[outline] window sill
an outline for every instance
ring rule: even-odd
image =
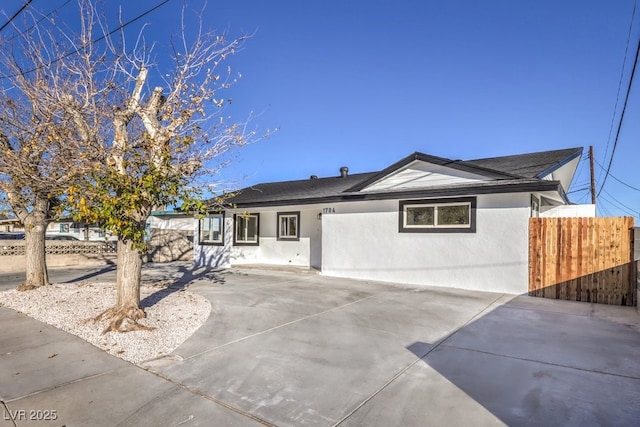
[[[202,241],[197,243],[199,244],[197,245],[204,246],[224,246],[224,242],[216,242]]]
[[[475,227],[456,228],[452,227],[451,228],[443,227],[436,227],[414,228],[404,228],[404,227],[399,230],[400,233],[432,233],[430,234],[437,233],[476,233]]]
[[[259,246],[259,242],[240,242],[234,241],[234,246]]]

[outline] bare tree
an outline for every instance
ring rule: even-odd
[[[0,40],[2,47],[0,51],[0,191],[4,196],[3,200],[25,226],[26,280],[18,289],[27,290],[48,284],[45,250],[45,234],[47,225],[59,206],[60,197],[76,179],[82,176],[82,157],[91,150],[84,145],[76,128],[69,125],[70,117],[63,107],[62,97],[86,92],[85,81],[78,79],[73,70],[78,70],[77,58],[68,58],[64,61],[55,61],[75,46],[54,27],[34,26],[8,41]],[[28,13],[27,19],[36,22],[40,17]]]
[[[236,76],[222,63],[241,47],[246,37],[227,41],[225,36],[203,31],[197,18],[186,23],[184,9],[179,36],[170,39],[169,52],[156,63],[153,45],[145,44],[143,31],[131,38],[121,21],[117,31],[109,30],[106,19],[89,0],[78,0],[80,29],[74,33],[32,15],[35,25],[12,40],[10,50],[6,42],[0,54],[0,151],[0,188],[15,213],[26,226],[27,246],[27,288],[47,284],[44,233],[53,210],[71,212],[75,218],[100,223],[118,237],[117,280],[117,303],[95,319],[109,320],[105,331],[128,331],[143,328],[137,321],[146,315],[140,307],[140,292],[142,257],[146,253],[145,223],[153,209],[182,202],[185,207],[196,210],[204,207],[198,196],[198,180],[211,174],[224,165],[224,154],[255,139],[255,132],[247,131],[246,122],[234,123],[224,115],[225,106],[232,101],[222,95],[235,83]]]
[[[247,132],[246,123],[232,123],[223,114],[224,106],[231,101],[222,94],[236,81],[230,67],[223,67],[223,61],[241,47],[244,37],[228,41],[221,35],[205,32],[192,21],[187,29],[183,10],[182,29],[170,42],[170,52],[159,64],[153,61],[152,52],[143,41],[143,34],[138,35],[133,46],[128,46],[129,37],[124,31],[118,32],[119,38],[110,38],[104,22],[99,22],[104,36],[106,49],[98,58],[89,50],[82,51],[86,64],[101,63],[101,70],[86,76],[95,94],[101,94],[92,107],[70,96],[66,96],[65,111],[72,116],[76,132],[86,140],[100,140],[103,163],[86,176],[86,184],[72,187],[69,198],[78,217],[92,221],[98,221],[118,237],[117,280],[117,304],[98,316],[97,320],[109,320],[106,331],[127,331],[145,328],[137,322],[146,315],[140,307],[140,290],[142,258],[146,252],[145,223],[154,208],[180,203],[193,209],[204,206],[198,199],[196,180],[211,173],[222,164],[219,159],[230,150],[243,145],[255,137],[255,132]],[[96,23],[96,14],[89,2],[81,1],[84,21]],[[97,122],[110,124],[108,129],[90,120],[101,114],[103,118]]]

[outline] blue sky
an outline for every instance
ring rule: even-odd
[[[596,161],[605,167],[609,162],[640,33],[640,4],[632,20],[634,0],[599,1],[585,0],[487,0],[411,0],[209,1],[204,12],[204,25],[232,36],[249,33],[254,35],[228,64],[244,76],[228,95],[234,100],[228,112],[241,121],[252,111],[261,114],[252,122],[258,131],[278,127],[279,133],[237,152],[232,163],[219,178],[243,186],[263,182],[338,175],[340,166],[348,166],[351,173],[378,171],[415,151],[455,159],[471,159],[581,146],[594,146]],[[616,180],[640,189],[640,82],[636,81],[631,91],[609,178],[598,200],[599,215],[634,215],[640,224],[640,193]],[[146,37],[164,43],[175,29],[182,1],[172,0],[144,18],[149,24]],[[581,204],[590,201],[588,161],[583,162],[571,188],[570,199]],[[104,0],[113,11],[120,3],[125,20],[157,4],[162,0],[126,1]],[[66,0],[32,0],[32,6],[46,11]],[[5,1],[0,7],[9,16],[19,8],[20,0]],[[205,2],[189,0],[188,7],[199,10]],[[596,165],[598,190],[605,174]],[[61,19],[72,15],[67,4],[61,11]]]

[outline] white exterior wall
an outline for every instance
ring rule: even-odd
[[[232,265],[230,260],[233,234],[233,221],[232,217],[226,216],[224,222],[224,245],[202,245],[199,241],[199,219],[192,220],[192,226],[194,230],[194,267],[228,268]]]
[[[150,227],[155,229],[170,230],[193,231],[193,217],[174,216],[170,215],[160,216],[155,216],[153,215],[148,218],[147,223]]]
[[[596,217],[596,208],[594,204],[583,204],[581,205],[561,205],[545,209],[545,206],[541,207],[540,217]]]
[[[388,176],[386,176],[381,180],[368,186],[362,190],[363,193],[381,191],[415,189],[422,189],[432,187],[442,187],[450,185],[457,185],[490,180],[487,177],[480,175],[458,170],[445,166],[437,165],[421,161],[415,161],[404,168]]]
[[[300,228],[300,239],[296,241],[281,241],[277,240],[277,211],[269,211],[249,210],[250,213],[260,213],[259,224],[259,245],[255,246],[234,246],[231,253],[231,264],[261,264],[306,266],[310,266],[310,237],[304,235],[302,228]],[[303,227],[303,220],[301,212],[300,226]],[[294,210],[280,210],[280,212],[289,212]]]
[[[398,200],[335,204],[336,213],[323,216],[323,275],[385,281],[410,284],[442,286],[519,294],[528,292],[528,219],[530,215],[530,193],[521,194],[485,195],[477,196],[476,233],[400,233],[398,229]]]
[[[530,193],[510,194],[477,196],[476,233],[400,233],[398,229],[399,201],[395,200],[338,203],[325,205],[292,206],[284,208],[250,209],[249,213],[260,213],[260,237],[258,246],[233,246],[233,211],[225,213],[225,246],[200,245],[196,237],[194,251],[196,266],[225,267],[242,264],[261,264],[321,267],[324,275],[420,285],[430,285],[519,294],[526,293],[528,286],[528,219],[530,215]],[[276,237],[277,227],[277,212],[300,211],[300,241],[278,241]],[[322,211],[322,220],[316,219]]]
[[[308,206],[302,205],[283,208],[268,208],[230,211],[226,211],[224,246],[200,245],[197,236],[194,240],[194,250],[195,262],[197,266],[226,267],[233,265],[252,264],[286,265],[321,268],[321,220],[316,219],[321,211],[320,206]],[[233,246],[233,213],[246,213],[259,213],[259,246],[248,245]],[[300,240],[277,240],[277,212],[300,212]]]

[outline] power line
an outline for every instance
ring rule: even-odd
[[[614,180],[625,186],[629,188],[640,192],[640,188],[635,187],[628,184],[620,180],[611,174],[609,174]]]
[[[581,173],[585,164],[586,156],[584,155],[580,158],[579,167],[575,176],[580,177],[581,175]]]
[[[604,157],[606,158],[611,140],[612,131],[613,131],[616,113],[618,106],[620,91],[622,84],[626,62],[626,58],[628,57],[628,50],[630,42],[636,9],[637,1],[634,0],[633,7],[632,16],[630,22],[626,43],[622,66],[620,76],[613,113],[606,147],[604,153]],[[600,179],[602,171],[598,177],[598,181]]]
[[[613,195],[609,193],[605,190],[604,193],[610,198],[608,201],[613,204],[617,207],[621,209],[626,209],[631,212],[634,212],[634,209],[624,204],[614,197]]]
[[[640,188],[635,187],[629,184],[624,182],[613,175],[614,174],[609,173],[609,176],[621,184],[629,188],[640,192]],[[596,159],[596,163],[603,171],[604,169],[604,168]]]
[[[0,79],[4,79],[11,78],[30,73],[51,65],[77,53],[82,49],[94,44],[121,30],[140,19],[149,14],[170,1],[171,0],[163,0],[162,2],[144,12],[132,19],[120,25],[115,29],[83,45],[52,60],[48,63],[17,74],[0,76]]]
[[[45,14],[31,26],[23,30],[23,31],[19,33],[14,35],[5,41],[9,42],[22,35],[34,28],[41,22],[46,19],[54,13],[65,7],[72,0],[66,0],[63,4],[53,9]]]
[[[601,204],[597,204],[596,207],[600,210],[601,214],[601,216],[613,216],[609,210],[603,205]]]
[[[587,201],[586,200],[589,195],[589,193],[584,193],[578,200],[578,204],[582,203],[583,201]]]
[[[12,22],[23,10],[27,8],[32,1],[33,0],[28,0],[12,17],[8,19],[8,20],[5,24],[0,27],[0,32]]]
[[[635,56],[634,64],[632,69],[622,110],[613,146],[611,155],[607,169],[599,191],[598,192],[598,197],[603,189],[610,172],[615,152],[619,139],[619,137],[631,90],[640,53],[640,37],[639,37],[636,51]]]
[[[636,217],[640,215],[638,212],[634,211],[634,209],[622,203],[614,197],[609,193],[605,191],[603,192],[613,199],[611,200],[603,196],[600,198],[606,201],[613,206],[621,211],[633,216]]]
[[[588,185],[587,187],[584,187],[576,189],[573,190],[568,192],[567,194],[570,194],[587,190],[589,190],[589,189]]]

